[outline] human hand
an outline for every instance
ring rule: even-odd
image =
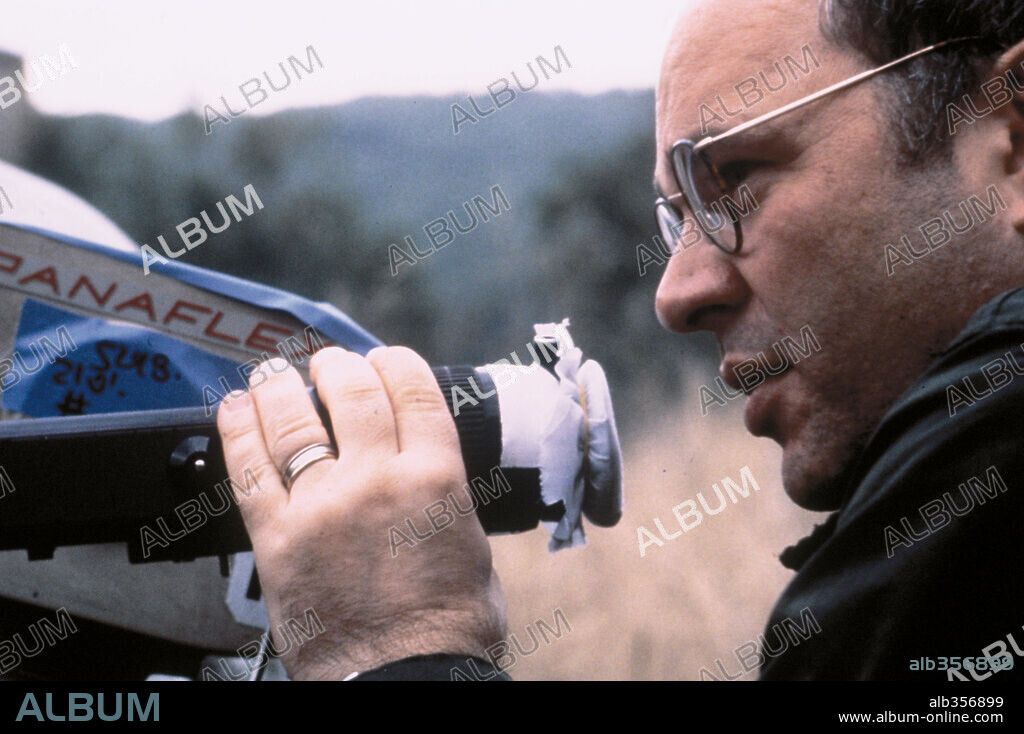
[[[445,652],[483,657],[487,647],[504,638],[506,627],[504,597],[492,564],[489,544],[475,514],[460,516],[449,526],[394,558],[388,528],[403,527],[406,519],[420,516],[426,506],[464,489],[466,477],[455,426],[436,381],[425,361],[409,349],[380,347],[363,356],[338,348],[323,349],[311,358],[310,377],[329,412],[340,457],[316,461],[298,475],[289,491],[281,479],[288,460],[304,447],[330,440],[298,372],[284,362],[263,365],[250,376],[250,392],[229,395],[220,405],[217,420],[232,486],[242,486],[243,471],[252,470],[260,490],[237,498],[251,541],[277,650],[288,646],[279,630],[286,619],[302,619],[310,607],[323,624],[324,632],[287,651],[282,659],[292,679],[336,679],[411,655]]]

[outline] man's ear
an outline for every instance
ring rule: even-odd
[[[947,111],[949,130],[961,170],[974,186],[984,190],[994,183],[1009,207],[1007,213],[1017,231],[1024,234],[1024,40],[1000,54],[983,77],[980,86],[971,94],[949,105]]]
[[[1009,151],[1005,161],[1006,173],[1017,177],[1024,168],[1024,41],[1021,41],[1003,53],[996,61],[980,89],[981,98],[978,102],[984,102],[1004,128],[1008,137]]]

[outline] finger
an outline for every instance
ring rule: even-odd
[[[217,425],[221,438],[231,488],[251,536],[257,534],[270,523],[287,501],[287,492],[281,482],[278,471],[267,451],[263,437],[258,414],[251,396],[245,392],[229,394],[220,404],[217,414]],[[254,488],[252,478],[256,480]]]
[[[453,419],[431,369],[419,355],[406,347],[382,347],[371,350],[365,358],[377,371],[387,390],[395,420],[399,451],[436,451],[439,447],[459,451],[459,442]]]
[[[327,431],[315,410],[300,374],[283,359],[275,358],[261,364],[250,376],[251,393],[258,413],[263,436],[271,460],[282,476],[288,462],[301,450],[314,444],[330,442]],[[295,481],[292,489],[300,483],[323,476],[333,464],[333,460],[325,460],[309,465]]]
[[[384,385],[374,367],[364,358],[356,353],[335,347],[319,350],[310,361],[310,374],[321,400],[327,406],[341,457],[371,455],[378,457],[393,455],[398,452],[398,443],[391,403]]]

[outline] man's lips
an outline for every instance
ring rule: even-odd
[[[771,438],[783,446],[783,417],[780,413],[781,407],[781,394],[782,380],[773,378],[767,380],[748,394],[744,412],[744,423],[749,433],[755,436]]]
[[[787,364],[781,373],[771,375],[759,361],[754,361],[758,366],[758,370],[745,375],[746,386],[736,374],[736,367],[749,359],[726,358],[722,363],[719,370],[722,380],[733,389],[746,394],[747,398],[744,414],[744,422],[748,431],[753,435],[769,437],[781,443],[779,416],[775,415],[779,407],[781,382],[793,366]]]
[[[736,366],[745,360],[735,360],[727,358],[720,363],[719,374],[724,383],[734,390],[745,392],[735,372]]]

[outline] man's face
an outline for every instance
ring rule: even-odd
[[[1003,224],[977,228],[910,266],[900,264],[888,275],[884,248],[907,234],[916,250],[926,249],[919,226],[949,209],[962,221],[958,203],[975,193],[985,199],[985,187],[961,177],[957,167],[939,162],[914,171],[902,170],[894,157],[893,135],[878,103],[878,82],[866,82],[709,147],[708,155],[734,184],[748,184],[760,207],[742,219],[744,242],[740,255],[730,257],[706,241],[677,253],[668,263],[657,294],[657,316],[666,327],[679,332],[712,330],[723,352],[722,377],[735,385],[734,365],[762,353],[774,369],[787,350],[772,348],[786,336],[800,343],[802,329],[809,327],[821,350],[791,360],[789,371],[766,381],[747,396],[745,423],[753,434],[772,438],[784,448],[783,478],[786,491],[796,503],[813,510],[836,508],[842,473],[893,402],[957,334],[980,303],[978,279],[985,271],[970,248],[979,235]],[[727,120],[712,125],[715,133],[773,110],[868,68],[856,55],[829,43],[819,31],[816,3],[710,0],[679,22],[664,60],[657,98],[657,185],[665,196],[679,192],[667,152],[678,138],[701,139],[701,104]],[[803,64],[807,45],[819,63],[806,73],[782,61],[786,55]],[[759,100],[748,81],[753,76],[765,97]],[[747,106],[735,86],[747,92]]]

